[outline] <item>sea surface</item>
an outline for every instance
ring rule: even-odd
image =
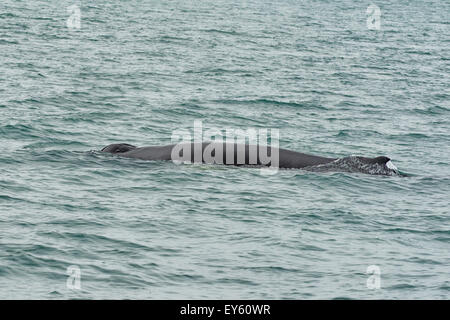
[[[2,0],[0,8],[0,299],[450,299],[450,1],[388,1],[293,1],[285,0],[147,1],[30,1]],[[389,156],[401,174],[388,176],[349,172],[313,172],[302,170],[282,170],[272,175],[262,175],[258,169],[212,165],[178,164],[121,158],[98,151],[110,143],[124,142],[139,146],[169,144],[175,129],[192,130],[194,121],[201,121],[204,129],[279,129],[280,147],[326,157],[367,156]]]

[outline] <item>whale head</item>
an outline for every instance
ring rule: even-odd
[[[124,143],[120,143],[118,144],[112,144],[105,147],[100,151],[105,152],[107,152],[115,154],[120,153],[124,153],[132,150],[136,148],[136,146]]]

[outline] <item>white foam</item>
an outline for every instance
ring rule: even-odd
[[[396,171],[398,171],[397,167],[389,160],[386,164],[386,167],[389,169]]]

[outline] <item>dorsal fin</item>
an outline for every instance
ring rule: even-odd
[[[368,161],[371,163],[378,164],[382,165],[387,163],[391,159],[385,156],[378,156],[380,157],[373,158]]]

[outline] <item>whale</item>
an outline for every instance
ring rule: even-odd
[[[389,175],[398,173],[398,169],[393,165],[390,158],[385,156],[374,157],[352,156],[342,158],[326,157],[312,155],[290,150],[268,146],[235,143],[215,142],[186,142],[168,145],[139,147],[126,143],[119,143],[111,144],[103,148],[101,152],[110,153],[122,157],[154,161],[172,161],[176,163],[194,163],[217,164],[240,166],[273,167],[284,169],[306,169],[312,171],[342,171]]]

